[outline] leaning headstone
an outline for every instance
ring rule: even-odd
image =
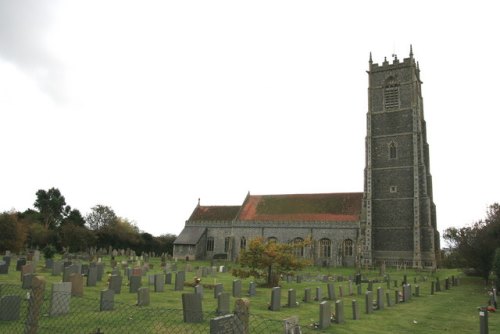
[[[176,273],[175,280],[175,291],[182,291],[184,288],[185,277],[185,273],[184,271],[180,271]],[[185,298],[190,298],[188,297],[187,297]]]
[[[147,287],[142,287],[137,289],[137,306],[148,306],[150,303],[150,299],[149,288]]]
[[[281,308],[281,288],[279,287],[273,287],[271,293],[271,303],[269,307],[270,310],[273,311],[279,311]]]
[[[365,295],[365,301],[366,313],[369,314],[373,313],[373,298],[372,291],[367,291]]]
[[[141,286],[142,276],[130,276],[129,285],[129,292],[132,293],[136,293],[139,289]]]
[[[288,307],[295,307],[297,306],[296,297],[296,291],[293,289],[289,289],[288,292]]]
[[[359,304],[358,304],[357,300],[352,300],[352,304],[353,320],[359,320],[360,318]]]
[[[330,303],[326,301],[324,301],[320,303],[319,308],[320,315],[319,326],[320,329],[325,329],[329,327],[330,327],[331,319],[331,310]]]
[[[113,290],[115,294],[120,294],[121,292],[122,280],[122,276],[116,275],[112,275],[111,274],[108,288],[111,290]]]
[[[114,291],[110,289],[105,289],[107,290],[102,290],[100,293],[100,311],[109,311],[114,309]]]
[[[203,322],[202,301],[200,295],[192,293],[182,293],[183,318],[184,322],[188,323],[192,323]]]
[[[87,286],[90,287],[96,286],[97,282],[97,268],[95,267],[90,267],[89,265],[88,269],[87,282]]]
[[[233,280],[232,289],[233,297],[236,298],[241,298],[241,292],[242,284],[240,280]]]
[[[230,334],[237,333],[236,325],[234,319],[234,314],[228,314],[221,316],[217,317],[210,320],[210,334]]]
[[[14,295],[7,295],[0,298],[0,321],[15,321],[20,319],[20,313],[21,297]]]
[[[379,310],[383,310],[384,308],[384,292],[383,288],[379,287],[377,289],[377,309]]]
[[[343,301],[341,300],[337,300],[335,304],[335,322],[339,324],[343,323],[345,322],[344,315]]]
[[[249,285],[249,290],[248,294],[251,298],[251,296],[255,296],[256,294],[256,283],[254,282],[250,282]]]
[[[327,285],[328,295],[328,299],[331,300],[336,300],[335,290],[334,285],[333,283],[328,283]]]
[[[70,308],[71,286],[71,282],[60,282],[58,283],[52,283],[52,287],[50,303],[50,309],[49,313],[51,317],[54,316],[63,315],[69,313]]]
[[[159,273],[161,274],[155,274],[154,277],[154,284],[155,292],[163,292],[164,290],[165,279],[163,274]]]
[[[223,284],[221,283],[217,283],[214,288],[214,297],[215,299],[218,298],[218,295],[223,292]]]
[[[83,275],[79,273],[75,273],[70,275],[71,289],[71,295],[77,297],[83,297]]]
[[[217,298],[217,308],[216,312],[218,315],[222,315],[229,314],[230,312],[230,295],[227,291],[226,293],[222,292],[221,294],[220,292]]]

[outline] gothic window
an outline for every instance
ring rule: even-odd
[[[343,243],[343,255],[346,256],[352,256],[353,254],[353,241],[350,239],[345,239]]]
[[[397,159],[397,146],[395,142],[393,141],[392,140],[389,144],[389,159]]]
[[[320,257],[330,258],[331,256],[331,240],[326,238],[320,240]]]
[[[245,237],[241,237],[240,242],[240,249],[244,250],[245,248],[246,250],[246,239]]]
[[[268,243],[277,243],[277,238],[275,237],[269,237],[267,240]]]
[[[304,248],[302,244],[304,241],[302,238],[298,237],[292,241],[293,247],[294,245],[293,252],[295,257],[303,257],[304,255]]]
[[[231,237],[227,237],[225,238],[224,251],[225,253],[229,252],[230,249]]]
[[[207,239],[207,243],[206,250],[210,252],[212,252],[214,249],[214,238],[212,237],[208,237]]]
[[[384,89],[384,106],[385,110],[391,110],[398,109],[400,105],[400,99],[399,95],[400,95],[399,85],[396,80],[392,77],[391,77],[386,80],[386,83]]]

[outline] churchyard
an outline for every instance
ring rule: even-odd
[[[101,261],[92,263],[87,256],[62,259],[61,257],[46,261],[38,254],[29,258],[11,254],[0,265],[0,333],[131,333],[232,333],[235,326],[240,332],[259,333],[285,333],[285,327],[298,323],[302,333],[480,333],[480,306],[486,306],[488,299],[488,290],[481,279],[464,276],[459,270],[440,270],[434,272],[387,268],[363,268],[358,275],[354,268],[325,268],[309,267],[305,271],[281,278],[279,287],[265,288],[252,278],[239,279],[231,275],[232,263],[189,262],[164,259],[158,257],[102,256]],[[500,314],[490,313],[487,320],[490,333],[500,332]],[[43,295],[36,287],[41,283],[40,276],[45,283]],[[235,303],[239,314],[234,317]],[[287,333],[300,333],[291,329]]]

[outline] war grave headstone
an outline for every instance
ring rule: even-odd
[[[136,293],[141,286],[142,282],[142,276],[139,275],[137,276],[134,275],[130,277],[129,284],[129,293]]]
[[[58,283],[52,283],[52,289],[50,299],[50,309],[49,314],[51,317],[54,316],[63,315],[68,313],[70,309],[71,288],[71,282],[60,282]]]
[[[115,295],[114,291],[110,289],[105,289],[107,290],[101,290],[100,295],[100,311],[109,311],[114,309],[114,295]]]
[[[360,314],[359,305],[357,301],[358,300],[352,300],[352,306],[353,320],[359,320],[360,318]]]
[[[242,283],[241,280],[233,280],[232,287],[232,291],[234,299],[235,298],[241,298]]]
[[[217,298],[219,294],[223,292],[223,284],[221,283],[217,283],[214,288],[214,296],[215,300]]]
[[[175,280],[175,291],[182,291],[184,288],[185,277],[185,273],[184,271],[180,271],[176,273]],[[190,297],[185,297],[188,298]]]
[[[335,303],[335,322],[339,324],[341,324],[345,322],[344,315],[343,301],[341,300],[337,300]]]
[[[322,329],[326,329],[330,327],[331,319],[331,307],[329,302],[325,301],[324,301],[319,304],[320,319],[319,324],[319,328]]]
[[[14,295],[7,295],[0,298],[0,321],[15,321],[20,319],[20,313],[21,297]]]
[[[72,285],[71,291],[71,295],[77,297],[83,297],[83,288],[84,284],[83,283],[84,277],[82,274],[78,273],[74,273],[70,275],[70,281]]]
[[[237,333],[237,330],[236,325],[234,319],[234,314],[227,314],[225,315],[214,318],[213,317],[210,321],[210,334],[230,334]]]
[[[122,281],[122,277],[118,275],[111,275],[110,278],[108,286],[108,289],[113,290],[114,294],[120,294],[121,292]]]
[[[289,289],[288,292],[288,307],[297,307],[296,296],[296,291],[293,289]]]
[[[269,308],[269,310],[274,311],[279,311],[281,308],[281,288],[279,287],[273,287],[271,293],[271,302]]]
[[[150,298],[149,289],[148,287],[142,287],[137,289],[137,305],[140,306],[149,306],[150,302]]]
[[[182,296],[183,318],[184,322],[188,323],[192,323],[203,322],[202,301],[200,295],[192,293],[183,293]]]
[[[230,294],[227,292],[223,292],[218,294],[217,301],[217,308],[216,313],[219,315],[224,315],[230,313]]]

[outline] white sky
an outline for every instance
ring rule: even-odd
[[[118,215],[134,221],[140,229],[153,234],[179,233],[200,198],[203,205],[240,205],[247,193],[265,194],[363,191],[364,141],[366,132],[368,52],[378,64],[395,52],[401,60],[408,56],[410,43],[420,64],[439,231],[451,226],[459,227],[484,218],[488,205],[499,201],[500,77],[498,32],[500,23],[494,1],[429,1],[427,5],[411,1],[74,1],[0,0],[0,109],[2,161],[0,172],[0,210],[33,208],[37,189],[59,188],[68,204],[86,214],[98,203],[112,207]]]

